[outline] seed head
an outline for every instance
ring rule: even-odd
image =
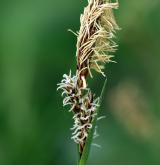
[[[118,8],[118,3],[111,3],[107,2],[104,0],[89,0],[89,4],[88,5],[84,10],[84,12],[81,16],[80,21],[81,25],[80,30],[78,34],[77,47],[77,66],[79,73],[80,71],[80,76],[82,76],[86,77],[89,73],[92,78],[91,68],[98,72],[104,75],[103,68],[104,70],[104,64],[113,61],[110,59],[114,56],[109,54],[115,52],[117,46],[115,42],[112,40],[114,37],[115,30],[118,29],[118,25],[117,25],[113,14],[112,9],[117,8]]]
[[[97,114],[97,109],[99,106],[99,98],[96,98],[89,88],[86,79],[88,75],[93,76],[91,70],[95,70],[105,76],[103,71],[104,67],[104,63],[113,62],[111,58],[113,57],[112,53],[116,50],[117,46],[113,39],[115,36],[115,30],[118,29],[112,10],[118,8],[118,2],[114,3],[110,3],[109,0],[88,0],[88,6],[84,9],[84,13],[81,15],[80,22],[81,24],[80,29],[77,35],[77,51],[76,55],[77,59],[77,67],[76,74],[72,76],[71,71],[68,75],[64,74],[62,82],[58,84],[58,89],[62,89],[62,96],[64,96],[63,104],[64,106],[69,105],[70,107],[69,111],[73,112],[73,116],[74,124],[72,129],[72,138],[75,142],[79,144],[80,148],[80,154],[82,154],[89,131],[92,127],[92,123],[94,119]],[[95,130],[95,132],[95,138],[97,135]]]
[[[64,74],[66,75],[63,76],[64,79],[58,85],[59,87],[57,88],[63,90],[62,94],[64,97],[63,104],[64,106],[69,105],[70,107],[69,111],[72,112],[73,112],[74,116],[73,117],[74,120],[74,124],[73,128],[70,129],[73,130],[72,137],[72,138],[75,142],[79,144],[85,142],[83,141],[87,138],[89,130],[90,129],[92,128],[92,121],[94,118],[96,114],[96,109],[98,108],[99,104],[99,98],[95,99],[94,98],[93,94],[91,93],[90,89],[87,88],[83,89],[78,87],[77,84],[78,77],[76,76],[71,77],[71,71],[69,75]]]

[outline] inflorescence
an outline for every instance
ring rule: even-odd
[[[88,87],[86,79],[88,75],[92,76],[91,70],[95,70],[105,76],[103,71],[105,63],[112,62],[112,57],[111,53],[115,52],[117,45],[112,39],[115,37],[115,32],[118,28],[113,13],[112,9],[118,8],[118,2],[112,3],[107,0],[88,0],[88,6],[84,9],[84,13],[81,16],[80,21],[81,25],[80,30],[77,34],[77,54],[76,52],[77,60],[77,67],[76,74],[72,76],[71,71],[70,71],[69,75],[64,74],[63,79],[58,85],[58,89],[62,89],[62,96],[64,96],[63,104],[64,106],[69,105],[70,107],[69,111],[73,113],[74,126],[70,129],[73,131],[72,136],[73,140],[80,145],[82,152],[84,147],[86,139],[87,139],[89,131],[92,127],[92,122],[94,118],[97,114],[96,111],[99,106],[99,98],[95,98],[95,96]]]

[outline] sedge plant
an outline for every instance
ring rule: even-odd
[[[72,74],[71,70],[68,75],[64,73],[61,83],[58,84],[58,89],[62,89],[63,103],[64,106],[69,106],[69,112],[73,112],[73,117],[74,123],[72,129],[72,137],[71,137],[78,146],[79,161],[78,162],[79,165],[85,165],[87,161],[89,154],[91,144],[93,139],[96,135],[95,129],[102,97],[106,83],[106,80],[100,97],[96,97],[89,87],[87,80],[88,76],[89,77],[93,78],[92,70],[94,70],[100,74],[105,77],[104,68],[105,64],[111,62],[115,62],[112,60],[113,54],[117,48],[117,44],[113,40],[115,33],[119,28],[116,22],[114,17],[113,10],[118,8],[118,2],[113,3],[109,0],[88,0],[88,5],[84,8],[84,12],[80,18],[80,28],[79,32],[75,33],[77,37],[77,50],[76,54],[77,64],[76,71]]]

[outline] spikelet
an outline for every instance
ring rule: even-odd
[[[118,2],[114,3],[110,3],[103,0],[89,0],[89,2],[88,6],[84,9],[84,13],[81,16],[80,21],[81,25],[78,37],[77,44],[77,66],[79,73],[80,77],[82,76],[86,77],[89,73],[92,78],[91,68],[95,70],[103,75],[105,75],[103,71],[102,71],[104,68],[104,64],[113,61],[110,59],[114,56],[109,54],[115,52],[117,46],[115,42],[112,40],[114,37],[115,30],[118,29],[118,25],[117,25],[113,15],[112,10],[118,8]]]
[[[63,77],[64,79],[57,85],[60,87],[56,88],[59,90],[60,88],[63,92],[62,91],[62,96],[64,96],[63,105],[64,106],[65,106],[69,105],[70,107],[69,112],[73,112],[74,114],[73,118],[74,120],[74,124],[73,128],[70,129],[73,130],[72,137],[72,138],[76,143],[81,144],[79,143],[83,144],[88,135],[88,132],[91,127],[92,129],[92,121],[96,114],[96,109],[98,108],[99,104],[99,98],[95,99],[94,98],[93,94],[91,92],[88,88],[82,89],[77,86],[77,76],[73,76],[73,78],[70,71],[69,75],[66,75],[66,73]]]

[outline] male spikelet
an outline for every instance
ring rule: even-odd
[[[86,79],[89,74],[92,78],[92,69],[100,73],[105,76],[103,71],[105,63],[112,62],[113,55],[109,54],[115,52],[117,45],[113,40],[115,32],[118,28],[112,10],[118,8],[118,2],[112,3],[106,0],[88,0],[88,6],[84,9],[84,13],[81,16],[80,21],[81,25],[80,30],[77,35],[77,54],[76,52],[77,60],[77,66],[76,75],[72,76],[70,71],[69,75],[64,74],[63,79],[59,85],[58,89],[63,89],[62,95],[66,95],[63,101],[63,106],[69,105],[70,109],[69,111],[73,112],[73,118],[74,122],[73,129],[72,138],[75,142],[79,144],[80,148],[80,154],[82,154],[89,131],[92,127],[92,121],[96,115],[96,111],[99,106],[99,98],[95,98],[94,95],[88,87]]]
[[[118,7],[118,3],[110,3],[105,1],[107,0],[90,0],[88,6],[84,9],[84,13],[85,14],[81,15],[80,22],[81,20],[81,25],[78,37],[77,48],[77,56],[78,72],[80,73],[80,77],[84,75],[85,79],[89,72],[92,78],[92,75],[90,70],[93,69],[100,73],[104,74],[102,70],[104,67],[104,63],[111,62],[111,57],[113,57],[114,56],[108,54],[115,51],[117,46],[115,42],[111,39],[114,37],[114,33],[117,28],[118,30],[118,27],[114,18],[112,11],[113,8],[117,8]]]

